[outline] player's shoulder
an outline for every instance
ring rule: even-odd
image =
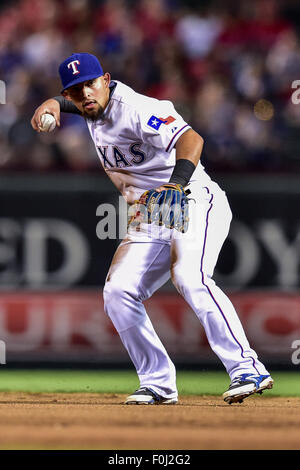
[[[143,115],[148,113],[153,114],[154,109],[160,109],[164,108],[173,107],[173,102],[166,100],[159,100],[153,97],[150,97],[137,92],[129,86],[119,81],[115,80],[116,86],[112,98],[113,102],[118,102],[126,106],[134,112],[138,113]]]

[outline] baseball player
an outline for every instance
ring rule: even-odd
[[[244,398],[272,387],[274,381],[249,344],[237,314],[229,299],[215,283],[212,277],[219,253],[228,234],[232,215],[225,193],[208,175],[199,161],[204,141],[177,112],[170,101],[156,99],[139,94],[125,84],[111,78],[109,73],[104,73],[97,57],[86,53],[74,53],[60,64],[59,71],[63,87],[61,95],[47,100],[36,110],[31,122],[34,129],[40,131],[41,115],[51,113],[59,126],[60,112],[76,113],[84,117],[103,168],[133,210],[127,234],[118,247],[112,261],[103,291],[105,310],[113,323],[136,369],[141,386],[126,399],[126,404],[175,404],[178,400],[175,367],[154,329],[142,303],[171,278],[176,288],[193,310],[204,327],[210,346],[223,363],[231,379],[230,387],[222,396],[227,403],[242,402]]]

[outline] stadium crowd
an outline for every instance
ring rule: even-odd
[[[21,0],[17,1],[2,1],[0,7],[0,79],[6,83],[6,104],[0,104],[0,171],[101,171],[97,156],[83,119],[77,116],[63,114],[61,129],[49,134],[37,134],[31,129],[30,120],[35,109],[44,99],[59,94],[58,64],[72,52],[89,52],[98,56],[105,71],[110,72],[113,79],[122,81],[142,93],[162,99],[172,100],[176,108],[205,139],[204,164],[209,171],[224,172],[262,172],[294,171],[300,168],[300,105],[292,102],[292,82],[300,79],[299,2],[291,0],[249,0],[231,1],[212,0],[190,2],[177,0]]]

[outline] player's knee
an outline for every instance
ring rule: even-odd
[[[201,271],[201,282],[204,287],[211,287],[215,285],[215,281],[212,278],[212,274],[210,272],[202,271]]]
[[[113,301],[114,301],[118,300],[122,298],[122,283],[120,282],[115,281],[114,279],[111,279],[106,281],[103,291],[104,304],[107,304]]]
[[[130,299],[131,300],[139,300],[137,292],[135,287],[129,284],[123,279],[123,280],[112,277],[106,281],[103,291],[104,306],[106,311],[108,311],[106,307],[112,304],[116,305],[120,305],[124,302],[126,302]]]
[[[115,323],[119,317],[121,309],[120,307],[121,299],[121,290],[120,286],[111,281],[107,281],[104,286],[103,291],[104,311],[112,321],[115,325]]]

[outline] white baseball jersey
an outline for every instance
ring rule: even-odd
[[[112,91],[109,103],[101,119],[94,122],[87,119],[87,124],[101,162],[107,174],[129,204],[133,203],[146,189],[151,189],[168,182],[172,173],[176,160],[175,144],[182,134],[191,128],[176,111],[171,101],[160,100],[142,95],[119,81],[115,81],[115,87]],[[190,181],[203,181],[203,185],[211,179],[205,172],[203,166],[199,163]]]
[[[205,330],[211,347],[223,363],[232,380],[241,374],[268,375],[267,371],[248,342],[234,307],[226,296],[216,285],[212,277],[219,253],[228,233],[232,215],[225,193],[210,179],[199,162],[189,183],[191,194],[189,217],[189,227],[187,233],[180,233],[162,226],[162,236],[149,229],[149,223],[145,229],[137,231],[130,229],[115,253],[106,281],[103,293],[105,310],[111,319],[136,368],[141,386],[150,388],[165,398],[176,399],[177,392],[175,367],[154,329],[142,303],[171,278],[176,288],[197,315]],[[169,181],[176,161],[176,151],[174,147],[177,141],[190,127],[177,112],[170,101],[162,101],[139,94],[121,82],[114,82],[110,100],[101,119],[95,122],[86,120],[102,164],[107,174],[129,203],[133,203],[146,189],[155,188]]]

